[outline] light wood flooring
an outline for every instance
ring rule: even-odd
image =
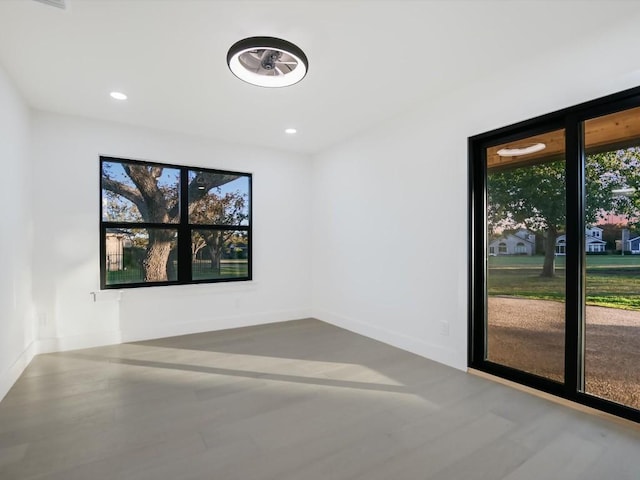
[[[595,417],[442,365],[313,319],[37,356],[0,405],[0,479],[113,480],[254,480],[394,480],[413,479],[470,480],[578,479],[585,480],[640,480],[640,429]]]

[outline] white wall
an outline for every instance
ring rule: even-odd
[[[158,337],[300,318],[310,315],[311,296],[310,287],[310,163],[308,158],[276,151],[225,144],[204,139],[46,113],[35,113],[33,120],[33,144],[35,203],[34,291],[38,307],[42,351],[70,349],[117,342]],[[99,159],[102,155],[241,171],[253,173],[253,282],[141,288],[98,292],[95,303],[90,292],[99,291]]]
[[[314,160],[313,293],[313,311],[315,317],[462,369],[467,364],[467,138],[474,135],[640,84],[640,34],[637,28],[637,19],[622,19],[614,29],[589,32],[588,40],[569,39],[556,50],[542,52],[538,58],[506,59],[493,78],[471,79],[463,90],[429,95],[410,112],[320,155]]]
[[[38,325],[40,351],[86,347],[109,343],[314,316],[459,368],[466,367],[467,277],[467,137],[478,133],[640,84],[640,66],[633,63],[640,55],[636,19],[626,19],[613,30],[590,32],[587,43],[575,41],[517,64],[507,58],[494,78],[470,79],[463,91],[428,94],[414,110],[316,157],[312,164],[303,156],[216,142],[199,138],[46,113],[34,113],[30,126],[29,112],[0,70],[0,153],[4,167],[0,192],[5,208],[4,231],[21,234],[0,236],[0,247],[6,255],[0,280],[0,393],[1,397],[33,355],[34,323]],[[254,282],[242,283],[164,287],[98,292],[96,302],[90,292],[99,291],[99,179],[98,156],[103,155],[253,172],[254,176]]]
[[[11,83],[4,70],[0,66],[0,163],[2,167],[0,177],[0,203],[2,207],[0,245],[1,262],[0,275],[0,400],[4,397],[17,378],[32,359],[34,352],[34,321],[31,291],[31,248],[33,231],[32,222],[32,209],[31,168],[29,156],[29,111],[19,94]]]

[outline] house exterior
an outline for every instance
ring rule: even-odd
[[[606,251],[606,241],[602,240],[602,235],[603,229],[593,226],[585,229],[585,253],[602,253]],[[566,255],[566,235],[564,234],[557,237],[555,244],[555,254],[561,256]]]
[[[623,253],[640,254],[640,236],[637,237],[637,232],[633,233],[636,237],[630,238],[631,232],[627,229],[623,229],[621,233],[621,239],[615,240],[616,248],[617,253],[623,251]]]
[[[640,236],[627,240],[627,251],[629,251],[633,254],[640,254]]]
[[[536,247],[535,236],[533,233],[525,229],[521,229],[513,234],[508,234],[500,237],[490,243],[488,248],[490,256],[505,255],[526,255],[530,256],[535,254]]]

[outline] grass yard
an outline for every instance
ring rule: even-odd
[[[194,261],[192,267],[192,274],[193,280],[246,277],[248,274],[248,260],[236,260],[231,259],[227,260],[221,260],[220,273],[210,268],[210,261]]]
[[[248,264],[247,260],[238,260],[230,259],[221,261],[220,273],[210,267],[210,263],[208,260],[204,261],[194,261],[192,265],[192,274],[193,280],[205,280],[228,278],[246,277],[248,274]],[[136,268],[129,268],[125,270],[107,272],[107,285],[134,283],[140,283],[144,281],[144,273],[142,269]],[[177,280],[173,278],[170,280]]]
[[[108,271],[107,274],[106,284],[109,285],[117,284],[138,283],[143,281],[143,273],[142,269],[129,267],[125,270]]]
[[[565,257],[556,257],[556,276],[552,278],[540,278],[543,261],[543,256],[500,256],[488,258],[488,294],[492,296],[510,296],[548,300],[564,300],[565,284]],[[631,310],[640,310],[640,256],[595,255],[587,257],[586,304]]]

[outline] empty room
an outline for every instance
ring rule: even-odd
[[[267,480],[640,479],[640,30],[640,1],[616,0],[0,0],[0,195],[2,215],[0,294],[0,480]]]

